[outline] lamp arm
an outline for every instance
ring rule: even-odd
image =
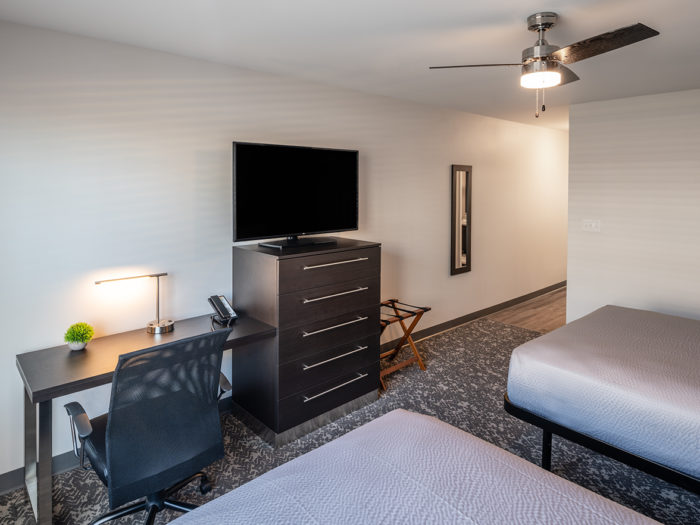
[[[156,275],[156,320],[158,324],[160,324],[159,305],[159,281],[160,275]]]

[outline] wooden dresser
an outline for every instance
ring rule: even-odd
[[[275,445],[287,442],[376,398],[379,381],[380,244],[341,238],[336,238],[337,244],[282,252],[254,245],[233,247],[233,306],[279,329],[277,337],[255,349],[233,353],[233,401],[257,432]]]

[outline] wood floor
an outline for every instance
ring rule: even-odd
[[[545,333],[564,325],[566,321],[566,286],[530,300],[494,313],[486,317],[503,323]]]

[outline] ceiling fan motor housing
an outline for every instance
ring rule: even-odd
[[[553,60],[550,56],[554,52],[560,50],[559,46],[549,44],[544,38],[544,32],[556,24],[558,17],[557,13],[553,12],[542,12],[531,15],[527,18],[528,30],[539,33],[539,37],[534,46],[526,48],[522,52],[522,61],[523,65],[536,61]]]
[[[561,48],[555,45],[551,45],[543,40],[539,44],[525,49],[522,52],[522,61],[523,65],[532,62],[540,60],[555,60],[549,56]]]

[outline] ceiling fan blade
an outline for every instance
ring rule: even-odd
[[[550,56],[564,64],[569,64],[626,46],[654,36],[659,35],[659,32],[641,23],[640,23],[598,35],[581,41],[560,49],[552,53]]]
[[[483,67],[511,66],[521,66],[521,63],[496,63],[494,64],[479,64],[461,65],[439,66],[432,66],[428,69],[439,69],[460,68]]]
[[[562,85],[579,80],[579,77],[573,71],[566,67],[560,64],[559,66],[559,70],[561,73],[561,83],[558,85]]]

